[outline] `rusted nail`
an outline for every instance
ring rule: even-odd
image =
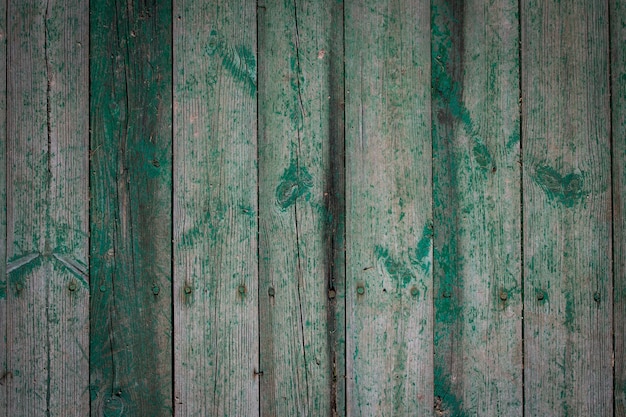
[[[191,294],[192,290],[193,289],[189,286],[185,286],[184,289],[184,293],[187,294]]]
[[[593,296],[595,302],[599,303],[601,300],[601,296],[599,292],[595,292]]]
[[[273,287],[269,287],[268,290],[268,294],[270,297],[274,297],[275,295],[275,289]]]
[[[152,288],[152,292],[154,295],[158,295],[160,293],[160,289],[159,286],[155,285]]]
[[[334,299],[336,296],[336,290],[334,289],[329,289],[328,294],[329,299]]]
[[[499,296],[502,301],[506,301],[508,298],[508,294],[505,290],[501,290]]]
[[[23,283],[19,282],[17,283],[16,284],[16,289],[19,293],[20,292],[24,289],[24,287]]]
[[[544,300],[545,296],[544,292],[542,290],[538,290],[537,293],[537,300],[541,301]]]
[[[73,292],[77,290],[77,286],[76,282],[73,281],[69,283],[68,287],[69,291]]]
[[[357,288],[357,292],[359,295],[363,295],[365,291],[365,288],[361,285],[360,284]]]
[[[418,295],[419,293],[419,291],[417,287],[412,287],[410,291],[411,295],[414,297]]]
[[[242,295],[244,295],[246,293],[246,289],[245,285],[240,285],[238,288],[238,292]]]

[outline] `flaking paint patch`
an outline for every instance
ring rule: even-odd
[[[256,62],[254,54],[249,48],[243,45],[233,46],[228,45],[221,35],[216,30],[212,30],[210,34],[206,50],[207,55],[212,56],[216,55],[222,58],[222,66],[237,80],[243,83],[247,86],[251,96],[255,95],[257,86],[256,69]]]
[[[433,234],[433,227],[432,222],[429,221],[424,227],[421,239],[419,240],[415,249],[409,257],[412,264],[422,269],[423,273],[428,273],[430,271],[431,261],[430,257]]]
[[[295,159],[292,159],[290,165],[286,168],[281,177],[278,185],[276,189],[276,203],[283,211],[285,210],[296,202],[298,198],[303,197],[308,201],[310,197],[310,190],[313,184],[313,178],[305,167],[299,167]]]
[[[5,281],[0,281],[0,299],[2,299],[6,298],[7,282]]]
[[[382,264],[387,273],[400,284],[405,287],[411,283],[411,281],[415,279],[415,274],[403,263],[395,259],[389,254],[389,250],[378,245],[375,245],[374,252],[377,258]]]
[[[434,407],[434,416],[459,417],[466,417],[469,415],[463,409],[463,402],[453,393],[449,375],[441,367],[435,367],[434,374],[435,398],[433,407]]]
[[[548,165],[541,165],[536,168],[533,178],[551,200],[559,202],[567,207],[571,207],[578,202],[585,196],[583,175],[576,173],[570,173],[564,176]]]

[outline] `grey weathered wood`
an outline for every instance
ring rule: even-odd
[[[180,416],[255,416],[259,414],[257,226],[257,202],[256,23],[256,2],[174,0],[174,242],[175,415]]]
[[[611,197],[608,32],[608,3],[591,0],[559,1],[522,0],[522,90],[523,210],[525,381],[525,414],[530,415],[570,416],[609,416],[613,414],[611,223]]]
[[[7,42],[6,23],[6,0],[0,0],[0,417],[6,417],[8,412],[7,407],[7,379],[11,377],[7,365],[7,336],[6,332],[7,328],[7,309],[6,294],[7,290],[6,269],[6,155],[6,113],[7,109],[6,94],[6,46]]]
[[[435,304],[434,355],[435,415],[521,416],[523,411],[522,386],[522,330],[520,172],[519,74],[517,0],[488,1],[435,0],[432,4],[432,77],[434,225],[435,235],[434,254]]]
[[[615,381],[614,385],[615,407],[615,416],[626,416],[626,4],[619,0],[611,0],[610,4],[611,30],[611,35],[612,113],[612,119],[613,195],[614,265],[614,325]]]
[[[373,1],[346,2],[345,25],[346,69],[346,252],[347,272],[346,288],[347,308],[347,414],[351,416],[428,415],[433,409],[432,310],[432,228],[430,68],[430,1]]]
[[[172,371],[171,226],[172,164],[171,160],[172,125],[172,61],[171,48],[172,10],[170,1],[155,2],[102,0],[91,2],[91,273],[91,347],[90,364],[91,416],[135,415],[172,416]]]
[[[89,411],[88,332],[88,304],[89,296],[87,272],[88,256],[88,10],[85,2],[77,1],[14,1],[8,3],[7,104],[7,228],[6,232],[7,254],[7,378],[3,379],[8,391],[7,416],[48,415],[85,416]]]
[[[330,416],[343,414],[343,298],[343,189],[343,110],[340,106],[343,96],[342,4],[334,0],[320,1],[264,2],[259,7],[259,237],[261,352],[261,414],[265,416]]]

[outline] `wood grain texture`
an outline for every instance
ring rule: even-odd
[[[614,272],[614,341],[615,363],[614,376],[615,416],[626,416],[626,410],[626,5],[623,1],[611,0],[610,5],[611,48],[612,100],[612,128],[613,204],[614,258],[613,262]]]
[[[174,121],[175,142],[174,195],[174,284],[175,372],[175,415],[180,416],[257,416],[259,412],[259,369],[257,227],[258,207],[257,203],[256,22],[256,1],[243,2],[175,0],[174,5]]]
[[[171,271],[172,103],[171,99],[172,69],[171,43],[172,13],[170,1],[155,2],[102,0],[91,2],[91,295],[91,416],[132,415],[168,416],[172,414],[172,349]]]
[[[7,139],[6,134],[7,97],[6,92],[6,51],[7,39],[6,0],[0,0],[0,417],[7,417],[8,379],[11,375],[8,368],[7,357],[7,307],[6,294],[7,290],[6,269],[6,173],[7,148],[6,143]]]
[[[525,415],[572,416],[611,416],[613,412],[611,222],[610,117],[609,99],[608,18],[607,2],[578,0],[569,2],[521,0],[522,52],[523,232],[524,269]]]
[[[4,381],[8,390],[7,416],[41,415],[85,416],[89,411],[88,330],[88,176],[88,9],[81,1],[21,1],[8,3],[7,100],[7,228],[6,232],[7,252],[7,377]]]
[[[346,72],[346,192],[347,332],[347,416],[430,415],[433,409],[432,228],[430,68],[430,17],[428,1],[372,1],[347,1],[345,19]]]
[[[520,204],[521,190],[519,96],[519,79],[517,2],[508,0],[487,1],[435,0],[432,4],[432,74],[434,232],[435,325],[434,334],[434,372],[435,416],[522,416],[522,344],[521,219]]]
[[[259,221],[261,357],[261,414],[265,416],[330,416],[343,414],[343,348],[343,231],[343,110],[340,106],[343,96],[342,4],[335,0],[319,1],[294,1],[284,2],[264,2],[259,8]]]

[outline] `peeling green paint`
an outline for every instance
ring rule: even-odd
[[[0,281],[0,299],[2,299],[6,298],[7,282],[5,281]]]
[[[583,198],[586,194],[583,188],[584,184],[583,175],[575,173],[571,173],[563,176],[553,168],[547,165],[542,165],[536,168],[533,178],[551,200],[560,202],[567,207],[572,207]]]
[[[454,394],[451,384],[450,377],[441,367],[435,367],[434,371],[435,401],[434,406],[435,416],[462,417],[467,417],[470,415],[463,410],[463,401]]]
[[[429,256],[431,251],[431,246],[433,235],[433,227],[432,222],[428,222],[424,227],[421,238],[418,242],[416,247],[412,254],[409,255],[409,259],[414,266],[421,268],[423,272],[427,274],[429,272],[431,264],[431,260]]]
[[[227,44],[223,38],[216,30],[212,30],[210,34],[206,50],[207,55],[212,56],[216,55],[222,58],[222,65],[235,79],[247,85],[251,97],[255,95],[257,86],[256,63],[254,54],[247,46],[239,45],[234,47]]]
[[[283,210],[285,210],[296,202],[298,198],[303,197],[303,195],[308,202],[310,195],[310,190],[313,184],[313,178],[305,167],[299,167],[296,160],[293,158],[288,168],[286,168],[281,177],[275,193],[277,205]]]
[[[415,274],[403,263],[394,259],[389,253],[389,250],[378,245],[375,245],[374,252],[379,261],[381,261],[383,266],[389,275],[396,280],[396,282],[405,287],[412,282],[411,281],[415,279]]]

